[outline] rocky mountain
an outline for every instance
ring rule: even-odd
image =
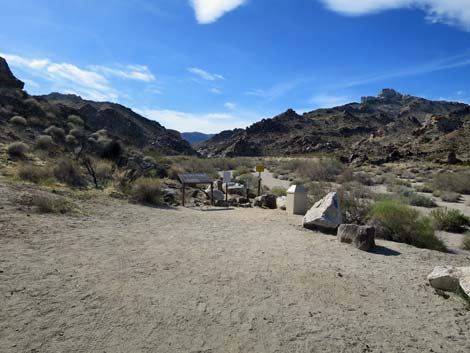
[[[55,93],[43,96],[31,96],[23,90],[24,84],[13,75],[5,60],[0,57],[0,140],[9,141],[27,138],[32,139],[50,126],[54,126],[67,132],[67,118],[72,115],[80,117],[84,122],[85,131],[91,133],[101,130],[106,130],[108,137],[119,141],[123,144],[138,149],[148,149],[167,154],[176,154],[195,155],[196,153],[189,143],[176,131],[166,129],[157,122],[146,119],[130,109],[118,104],[85,100],[78,96]],[[18,129],[9,130],[7,122],[14,116],[23,117],[26,123],[25,128],[22,132],[26,136],[18,136]]]
[[[185,133],[181,133],[182,138],[191,143],[191,144],[195,144],[203,142],[213,137],[215,135],[213,134],[207,134],[199,132],[183,132]]]
[[[246,129],[237,129],[220,133],[199,145],[199,152],[208,156],[218,155],[223,156],[264,156],[297,155],[316,153],[333,153],[349,160],[357,158],[367,159],[371,158],[380,161],[416,156],[420,157],[431,156],[453,151],[468,157],[470,153],[470,106],[460,103],[441,101],[433,101],[400,93],[392,89],[384,89],[375,97],[363,97],[360,103],[353,103],[329,109],[320,109],[300,115],[291,109],[271,119],[265,119],[252,125]]]

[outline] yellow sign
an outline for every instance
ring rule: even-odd
[[[265,171],[265,167],[261,165],[257,165],[259,166],[256,166],[256,172],[259,172],[260,173]]]

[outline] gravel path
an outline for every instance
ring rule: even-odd
[[[299,217],[289,217],[281,211],[250,209],[200,211],[182,208],[160,209],[131,205],[123,201],[100,198],[81,202],[82,211],[87,215],[73,216],[38,215],[26,209],[19,210],[14,200],[18,192],[0,184],[0,271],[0,352],[211,352],[277,352],[470,352],[470,314],[461,298],[452,294],[448,300],[437,295],[426,283],[426,276],[434,266],[442,264],[470,265],[470,257],[417,249],[403,244],[380,241],[376,253],[366,253],[337,242],[334,237],[301,229]]]

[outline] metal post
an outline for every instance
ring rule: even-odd
[[[182,204],[184,208],[185,205],[185,185],[183,182],[182,191]]]
[[[259,172],[258,187],[258,196],[260,196],[261,192],[261,172]]]
[[[214,206],[214,198],[213,187],[213,183],[211,183],[211,205]]]
[[[228,183],[225,183],[225,201],[228,202]]]

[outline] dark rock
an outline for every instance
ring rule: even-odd
[[[23,90],[24,86],[24,83],[16,78],[11,71],[8,65],[8,64],[4,58],[0,57],[0,89],[2,89]]]
[[[255,198],[254,203],[254,207],[259,207],[271,209],[276,209],[277,207],[277,198],[275,195],[271,194],[264,194],[260,196]]]
[[[459,159],[457,157],[456,153],[453,151],[449,153],[447,159],[447,164],[455,165],[456,164],[462,163],[463,162]]]
[[[350,224],[341,224],[338,229],[337,235],[340,242],[352,244],[357,248],[364,251],[368,251],[375,246],[375,228],[370,226],[362,226]]]

